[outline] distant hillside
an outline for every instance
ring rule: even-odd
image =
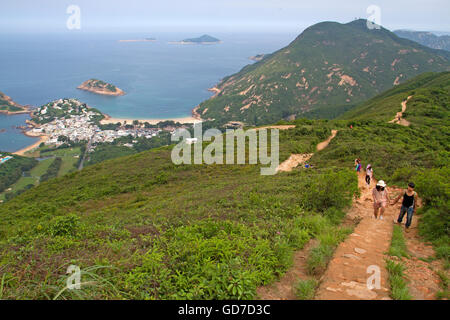
[[[360,119],[381,120],[386,121],[393,118],[396,112],[402,110],[399,101],[404,100],[409,96],[416,96],[417,99],[418,88],[423,91],[428,91],[430,87],[434,90],[441,89],[450,96],[450,72],[444,72],[442,73],[426,73],[414,78],[375,97],[363,103],[340,116],[338,119]],[[450,115],[448,112],[447,116],[442,118],[448,120]],[[446,105],[448,109],[450,106]],[[407,116],[409,113],[407,110]]]
[[[438,36],[430,32],[424,32],[404,30],[397,30],[393,32],[397,35],[397,36],[411,40],[419,43],[423,45],[431,48],[445,50],[450,51],[450,36],[448,35]]]
[[[261,124],[272,123],[284,118],[291,119],[298,117],[334,117],[367,99],[424,72],[450,70],[450,53],[429,48],[412,41],[398,37],[393,33],[383,28],[379,30],[368,30],[365,20],[358,20],[347,24],[332,22],[319,23],[307,29],[288,46],[270,55],[265,56],[261,61],[245,67],[238,73],[224,78],[217,86],[215,96],[199,105],[194,111],[203,118],[224,121],[243,121],[249,124]]]
[[[29,112],[29,111],[26,107],[22,106],[15,102],[8,96],[1,92],[0,93],[0,113],[16,113]]]

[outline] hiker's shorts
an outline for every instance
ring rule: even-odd
[[[382,208],[386,208],[387,204],[386,201],[377,201],[379,202],[374,202],[374,209]]]

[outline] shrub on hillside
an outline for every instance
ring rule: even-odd
[[[337,209],[342,209],[351,204],[353,196],[358,193],[357,176],[350,170],[341,170],[337,171],[329,170],[328,171],[320,175],[312,181],[303,194],[303,205],[305,209],[320,212],[324,212],[328,209],[333,207]]]
[[[77,230],[80,225],[80,218],[74,214],[70,214],[66,216],[60,216],[56,217],[51,221],[48,229],[48,233],[53,237],[58,236],[72,236],[76,234]]]

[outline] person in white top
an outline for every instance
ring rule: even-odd
[[[368,188],[370,188],[371,180],[373,177],[373,169],[371,165],[372,164],[369,164],[366,169],[366,175],[365,180]]]
[[[378,211],[380,208],[380,220],[383,220],[383,217],[385,209],[388,204],[390,204],[388,191],[386,187],[386,183],[382,180],[379,180],[375,188],[373,189],[372,193],[374,204],[374,216],[376,220],[378,217]]]

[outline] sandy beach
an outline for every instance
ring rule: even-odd
[[[27,152],[39,147],[40,144],[48,140],[50,138],[47,136],[39,136],[40,139],[36,142],[33,144],[29,146],[19,150],[13,153],[13,154],[17,155],[22,156]],[[35,137],[32,135],[27,135],[30,136]]]
[[[198,123],[202,122],[202,120],[192,117],[184,117],[180,118],[160,119],[136,119],[137,120],[141,123],[143,123],[147,122],[150,124],[154,125],[162,121],[171,121],[178,122],[183,124],[188,123]],[[100,122],[102,124],[114,124],[120,122],[122,125],[125,121],[128,124],[132,124],[135,119],[116,118],[107,117]]]

